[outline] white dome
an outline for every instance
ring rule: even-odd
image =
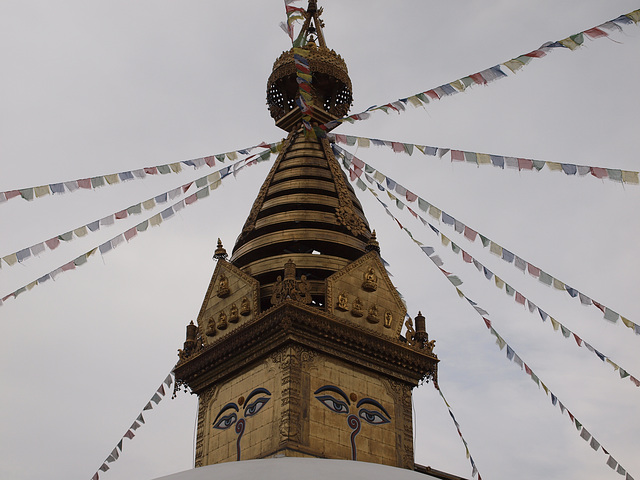
[[[155,480],[249,480],[308,480],[324,480],[328,478],[336,480],[344,479],[355,480],[387,480],[391,478],[395,480],[438,480],[434,476],[409,470],[383,465],[357,461],[311,458],[281,457],[264,459],[222,463],[190,470],[162,477]]]

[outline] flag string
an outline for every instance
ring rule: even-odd
[[[607,306],[595,300],[538,267],[474,229],[470,227],[396,182],[349,152],[332,143],[335,154],[343,158],[343,164],[348,171],[352,181],[357,180],[363,183],[360,187],[363,191],[366,187],[360,177],[364,174],[366,180],[377,187],[381,191],[389,191],[393,190],[399,195],[405,198],[410,203],[416,202],[419,210],[427,213],[435,219],[451,227],[470,241],[475,242],[479,236],[484,248],[489,248],[490,252],[508,263],[512,264],[522,272],[527,272],[546,286],[553,286],[555,290],[564,291],[572,298],[578,298],[583,305],[593,305],[601,311],[605,320],[615,323],[620,319],[624,325],[633,331],[636,335],[640,335],[640,326]],[[407,205],[408,210],[415,218],[419,218],[426,226],[426,221],[414,210]],[[398,202],[397,197],[391,195],[391,199]],[[397,204],[398,208],[405,208],[400,206],[401,202]]]
[[[454,287],[459,297],[467,301],[480,317],[489,331],[496,339],[496,343],[502,351],[506,346],[506,353],[507,359],[517,364],[538,386],[542,386],[545,393],[551,400],[553,406],[558,406],[562,414],[566,413],[582,438],[587,441],[594,451],[601,449],[607,457],[606,464],[615,471],[629,480],[634,479],[626,470],[583,425],[576,417],[539,377],[531,368],[493,327],[492,322],[488,319],[489,313],[471,299],[459,288],[463,282],[458,276],[443,269],[444,265],[441,258],[435,254],[435,249],[430,246],[426,246],[414,237],[409,230],[404,227],[392,213],[374,190],[364,186],[378,201],[382,205],[386,212],[398,225],[420,248]]]
[[[61,273],[72,270],[87,263],[88,259],[98,250],[102,256],[125,242],[129,242],[140,233],[147,231],[149,226],[157,226],[171,218],[179,211],[192,204],[209,196],[210,192],[218,188],[224,178],[228,177],[232,172],[235,176],[244,166],[251,166],[270,158],[271,150],[266,150],[262,154],[232,171],[232,165],[225,168],[226,172],[212,183],[207,180],[207,184],[190,196],[175,203],[158,213],[148,218],[100,245],[95,247],[63,265],[11,293],[4,296],[0,299],[0,307],[10,298],[16,298],[24,292],[32,290],[36,285],[40,285],[49,280],[54,280]]]
[[[559,332],[566,338],[574,338],[575,342],[578,347],[584,347],[592,353],[597,356],[600,361],[608,363],[613,367],[614,371],[619,373],[621,379],[628,378],[636,387],[640,387],[640,381],[637,376],[632,375],[624,368],[612,360],[609,356],[604,354],[589,343],[582,337],[551,316],[544,310],[537,305],[521,292],[517,290],[489,269],[479,261],[457,245],[449,238],[437,229],[433,224],[426,220],[421,216],[417,214],[417,218],[422,222],[424,226],[428,226],[440,239],[444,247],[451,245],[451,249],[456,255],[461,254],[463,261],[467,263],[473,263],[477,270],[488,281],[493,281],[496,287],[502,290],[518,304],[526,306],[531,314],[538,313],[543,322],[550,321],[554,331]],[[387,194],[395,203],[397,208],[401,210],[405,207],[410,208],[405,204],[386,190]],[[375,187],[376,182],[368,182]]]
[[[156,206],[176,198],[181,194],[186,193],[193,183],[198,189],[231,173],[232,168],[237,170],[240,165],[244,165],[256,157],[270,150],[265,151],[251,155],[229,166],[220,169],[210,174],[152,197],[106,216],[52,237],[46,240],[4,256],[0,260],[0,268],[3,263],[12,266],[39,255],[47,250],[54,250],[59,246],[61,241],[68,242],[77,237],[84,237],[90,232],[98,231],[101,227],[113,225],[116,220],[121,220],[142,213],[142,210],[151,210]],[[281,143],[272,144],[275,151],[279,150]],[[189,202],[193,196],[189,196]]]
[[[472,164],[477,166],[492,165],[503,170],[507,168],[523,171],[540,171],[546,166],[549,171],[562,172],[566,175],[571,176],[576,175],[585,176],[589,174],[599,179],[606,179],[625,184],[640,185],[640,173],[635,171],[548,161],[475,152],[423,145],[340,134],[331,134],[327,138],[343,145],[367,148],[371,145],[388,147],[395,153],[403,153],[411,156],[417,150],[424,155],[442,158],[449,153],[452,162],[457,161]]]
[[[640,9],[638,9],[558,41],[546,42],[537,49],[525,54],[520,55],[497,65],[426,91],[379,106],[373,106],[362,112],[331,121],[318,127],[319,131],[326,132],[345,122],[352,123],[370,118],[370,112],[382,110],[386,113],[395,112],[399,114],[405,111],[408,105],[418,108],[437,100],[463,92],[475,85],[485,85],[509,76],[500,68],[505,66],[513,75],[534,59],[544,58],[549,52],[558,49],[566,49],[574,51],[584,44],[585,37],[591,40],[596,40],[602,38],[610,38],[610,32],[622,32],[622,26],[640,23]]]
[[[142,168],[133,170],[87,178],[61,182],[0,192],[0,204],[14,198],[20,197],[28,201],[43,197],[50,194],[54,195],[63,194],[81,189],[93,190],[106,185],[112,185],[133,180],[142,179],[150,175],[162,175],[183,172],[183,165],[197,169],[206,165],[212,168],[217,160],[222,163],[227,159],[233,162],[238,161],[238,155],[249,155],[249,152],[257,148],[272,148],[282,142],[268,144],[262,141],[259,145],[233,151],[162,165]]]
[[[91,480],[99,480],[99,476],[100,472],[107,472],[111,467],[108,465],[118,460],[123,450],[123,443],[125,438],[131,440],[135,437],[135,432],[143,425],[145,424],[145,420],[143,416],[143,412],[153,409],[153,404],[158,405],[161,400],[165,397],[166,393],[165,388],[170,389],[174,381],[173,372],[170,372],[161,384],[125,433],[92,477]]]

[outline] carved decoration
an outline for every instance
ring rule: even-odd
[[[207,325],[206,334],[207,336],[212,337],[216,335],[216,328],[215,321],[213,317],[210,317],[207,321]]]
[[[225,312],[221,311],[218,318],[217,328],[220,330],[224,330],[228,327],[227,320],[227,316]]]
[[[356,298],[353,303],[352,305],[351,314],[355,317],[362,317],[364,313],[363,312],[363,306],[362,301],[358,298]]]
[[[368,314],[366,318],[369,323],[375,324],[379,323],[378,313],[378,309],[376,305],[374,303],[369,309]]]
[[[378,279],[375,273],[375,269],[371,266],[363,275],[362,289],[369,292],[373,292],[377,289]]]
[[[312,299],[310,292],[310,286],[305,275],[302,275],[300,281],[296,281],[295,275],[296,269],[295,263],[291,259],[285,264],[284,271],[284,279],[279,275],[274,286],[271,301],[272,305],[277,305],[288,299],[305,304],[311,303]]]
[[[224,298],[230,295],[230,291],[228,278],[223,274],[222,273],[219,277],[219,281],[218,285],[217,296],[220,298]]]
[[[392,312],[388,311],[386,311],[384,317],[384,327],[387,328],[391,328],[391,327],[393,320],[393,316]]]
[[[233,303],[230,308],[229,319],[227,320],[231,323],[237,323],[239,319],[239,314],[238,309],[235,303]]]
[[[355,237],[367,234],[368,227],[360,216],[356,214],[353,208],[353,201],[346,180],[330,147],[327,139],[325,137],[321,142],[336,188],[338,194],[339,206],[336,210],[336,217],[339,223],[343,224]]]
[[[248,316],[251,312],[251,309],[250,304],[247,298],[248,297],[244,297],[241,302],[240,313],[240,315],[244,316]]]
[[[338,297],[338,301],[336,307],[338,310],[343,311],[347,311],[348,309],[348,298],[345,292],[341,292]]]

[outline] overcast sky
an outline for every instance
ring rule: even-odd
[[[277,24],[285,18],[282,1],[3,1],[0,7],[0,192],[192,159],[282,139],[265,106],[265,87],[274,60],[290,43]],[[218,236],[230,251],[271,163],[267,161],[226,179],[218,190],[129,242],[0,306],[0,360],[4,385],[0,405],[0,477],[10,479],[91,478],[176,362],[187,324],[196,317],[216,262],[211,259]],[[376,112],[369,120],[340,126],[335,132],[487,153],[638,171],[637,138],[639,129],[640,27],[631,24],[608,39],[586,40],[583,49],[554,51],[504,79],[399,115]],[[585,294],[640,324],[640,262],[638,255],[640,187],[555,172],[517,172],[418,155],[397,155],[386,148],[349,150],[428,201]],[[550,399],[496,346],[483,321],[368,193],[357,190],[372,228],[376,228],[383,255],[412,316],[422,309],[440,361],[438,378],[484,479],[620,479],[607,465],[603,451],[594,452]],[[477,72],[639,8],[638,1],[619,1],[455,2],[355,0],[325,3],[326,42],[346,59],[354,88],[354,112],[415,94]],[[429,229],[389,204],[392,211],[422,243],[435,247],[446,269],[463,279],[462,291],[488,311],[494,327],[579,420],[635,478],[640,478],[640,389],[514,301],[441,244]],[[110,214],[212,172],[208,167],[26,202],[18,197],[0,205],[0,258]],[[620,323],[609,324],[599,311],[522,273],[442,224],[437,227],[531,300],[636,377],[640,376],[640,338]],[[183,393],[144,414],[147,421],[102,479],[153,478],[192,467],[196,398]],[[469,478],[472,472],[447,410],[430,383],[415,391],[416,462]],[[146,212],[113,225],[0,271],[0,296],[10,293],[140,222]]]

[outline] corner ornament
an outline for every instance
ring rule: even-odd
[[[284,265],[284,279],[278,275],[271,298],[272,305],[277,305],[289,299],[305,304],[311,303],[312,299],[310,291],[310,285],[305,275],[302,275],[300,281],[296,281],[296,265],[291,259]]]

